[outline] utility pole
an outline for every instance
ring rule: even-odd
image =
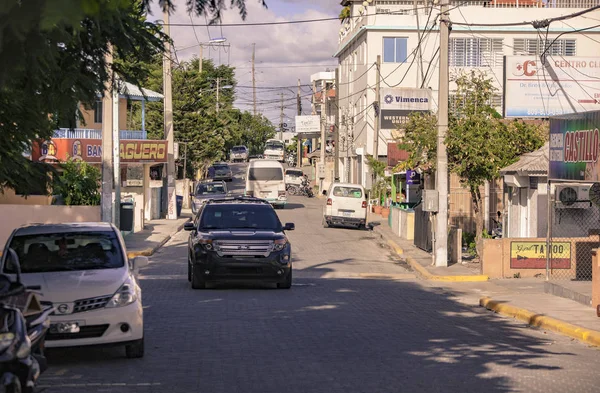
[[[334,178],[335,182],[339,182],[340,178],[339,171],[339,152],[340,148],[339,143],[339,128],[340,123],[339,114],[339,68],[336,68],[335,73],[335,125],[334,148]]]
[[[303,140],[302,139],[298,133],[298,131],[296,128],[297,144],[297,166],[300,167],[302,166],[302,144]],[[302,115],[301,88],[301,84],[300,79],[298,79],[297,96],[297,115],[300,116]]]
[[[283,137],[284,119],[284,94],[285,93],[281,92],[281,101],[280,120],[280,140],[283,141]]]
[[[322,87],[321,102],[321,133],[320,156],[319,168],[318,172],[320,181],[319,186],[319,192],[322,193],[324,184],[325,172],[326,142],[327,108],[327,81],[322,81],[323,89]]]
[[[201,75],[203,68],[203,46],[204,45],[200,44],[199,49],[199,72]]]
[[[379,142],[380,124],[379,111],[380,113],[380,91],[381,69],[381,57],[379,54],[377,57],[376,72],[376,90],[375,94],[376,96],[374,104],[375,116],[375,125],[374,123],[375,131],[374,140],[373,155],[374,159],[378,160],[379,156],[378,146]]]
[[[316,81],[312,81],[312,90],[311,109],[311,115],[316,115]],[[312,138],[311,143],[311,154],[316,148],[317,144],[317,140],[316,138]]]
[[[253,97],[253,104],[254,116],[258,115],[257,114],[257,109],[256,104],[257,106],[256,89],[255,66],[255,48],[256,44],[254,43],[253,42],[252,61],[252,77]]]
[[[183,176],[185,180],[187,177],[187,142],[185,142],[184,145],[185,146],[184,153],[184,159],[183,172]]]
[[[171,45],[168,39],[165,43],[165,51],[163,55],[163,83],[164,105],[164,132],[167,143],[168,156],[167,167],[167,209],[167,219],[177,219],[176,199],[175,178],[174,141],[173,114],[172,93],[171,50]],[[163,10],[164,30],[167,37],[170,37],[169,13],[168,9]]]
[[[439,86],[438,111],[437,169],[436,178],[436,188],[438,192],[438,211],[436,216],[434,261],[436,266],[446,267],[448,260],[448,251],[447,247],[448,243],[447,229],[448,223],[448,161],[445,140],[448,128],[449,73],[449,25],[448,2],[443,2],[441,6],[440,31]]]
[[[120,158],[120,141],[119,118],[119,85],[120,81],[115,77],[114,78],[112,93],[112,120],[113,156],[114,198],[114,204],[113,211],[114,217],[113,222],[116,227],[120,229],[120,221],[121,181]]]
[[[217,77],[216,81],[217,85],[216,90],[216,113],[219,113],[220,107],[219,109],[220,89],[220,77]]]
[[[101,207],[101,218],[103,222],[111,223],[113,220],[113,204],[112,200],[113,182],[113,146],[112,127],[113,117],[112,113],[113,107],[112,103],[113,97],[112,91],[113,83],[113,74],[112,70],[113,56],[113,51],[112,46],[109,42],[108,50],[105,56],[105,60],[109,77],[105,84],[105,89],[102,100],[102,184]]]

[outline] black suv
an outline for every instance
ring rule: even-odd
[[[211,199],[203,205],[193,221],[185,224],[185,230],[191,231],[188,243],[188,279],[194,289],[204,289],[208,282],[247,281],[256,281],[276,283],[278,288],[290,289],[292,281],[291,246],[284,231],[294,229],[294,224],[290,223],[282,225],[274,209],[268,202],[258,198],[242,197]]]

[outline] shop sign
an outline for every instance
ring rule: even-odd
[[[513,241],[511,244],[511,252],[510,265],[511,269],[545,269],[547,262],[547,245],[545,241],[537,242]],[[571,242],[551,242],[551,269],[571,269]]]

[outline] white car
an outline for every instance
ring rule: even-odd
[[[244,176],[245,184],[245,190],[244,195],[246,196],[264,199],[271,203],[276,208],[284,208],[287,202],[287,196],[286,185],[284,175],[284,168],[282,164],[274,160],[256,160],[250,162],[247,169],[246,176]]]
[[[46,337],[46,348],[109,344],[124,345],[128,358],[138,358],[144,356],[144,332],[142,298],[137,279],[139,269],[148,264],[148,257],[138,257],[128,262],[124,241],[119,231],[114,225],[106,223],[70,223],[66,224],[33,224],[15,229],[8,240],[3,254],[1,267],[3,273],[10,275],[17,274],[7,251],[10,246],[16,253],[20,261],[23,283],[29,287],[39,287],[42,303],[54,305],[56,310],[50,317],[51,325]]]
[[[366,228],[367,214],[367,202],[364,188],[360,184],[340,183],[332,183],[328,190],[324,190],[322,194],[326,196],[326,204],[323,210],[323,227],[333,226],[356,227],[362,229]]]

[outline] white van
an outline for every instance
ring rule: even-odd
[[[362,229],[366,228],[367,214],[367,201],[364,188],[360,184],[340,183],[332,183],[328,190],[322,192],[326,197],[326,204],[323,210],[323,227],[336,226],[354,227]]]
[[[284,207],[287,202],[287,195],[284,174],[284,168],[282,164],[275,160],[257,160],[249,162],[245,179],[245,195],[248,196],[264,199],[271,203],[275,207]]]

